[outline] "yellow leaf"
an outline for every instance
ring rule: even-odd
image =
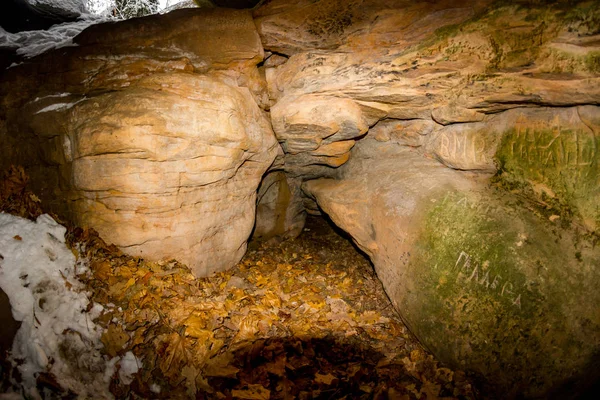
[[[258,323],[261,319],[261,316],[257,316],[252,314],[249,314],[243,318],[240,322],[239,326],[239,330],[234,338],[234,342],[245,341],[254,338],[258,330]]]
[[[271,292],[267,292],[263,298],[262,303],[266,306],[273,308],[280,308],[281,306],[281,301],[279,297],[275,293]]]
[[[265,366],[267,371],[271,373],[280,377],[283,377],[285,373],[286,358],[285,355],[280,355],[275,358],[275,359],[271,361]]]
[[[109,261],[104,261],[100,263],[93,263],[91,267],[92,270],[95,278],[101,281],[106,281],[112,274],[112,267]]]
[[[439,394],[441,387],[441,385],[436,384],[436,383],[425,380],[422,385],[420,393],[426,395],[426,398],[429,399],[439,398]]]
[[[106,351],[111,357],[115,357],[122,349],[129,340],[129,337],[120,326],[114,324],[110,324],[107,330],[101,335],[101,340],[104,345]]]
[[[135,275],[140,278],[144,277],[146,274],[150,272],[150,270],[142,267],[143,268],[139,268],[136,272]]]
[[[193,314],[188,317],[184,324],[186,327],[185,331],[186,335],[198,338],[206,336],[206,328],[207,322],[205,316]]]
[[[147,328],[144,327],[137,329],[134,333],[132,340],[131,346],[134,347],[139,344],[145,343],[144,342],[146,338],[145,333],[146,333],[146,329]]]
[[[356,319],[361,324],[366,324],[370,325],[378,323],[384,323],[389,321],[389,319],[382,317],[378,312],[374,311],[366,311]]]
[[[131,278],[133,275],[133,270],[130,268],[126,266],[122,266],[118,268],[117,268],[115,272],[115,275],[117,275],[123,278]]]
[[[188,358],[186,352],[186,342],[185,338],[176,333],[172,333],[163,337],[167,344],[163,357],[160,357],[159,366],[164,375],[170,378],[178,378],[181,372],[181,366],[187,364]]]
[[[252,385],[248,385],[248,389],[244,390],[232,390],[231,394],[232,394],[233,398],[243,399],[250,400],[270,400],[270,390],[266,389],[261,385],[254,384]]]
[[[423,350],[419,349],[414,349],[416,350],[412,350],[410,354],[410,360],[414,362],[420,361],[425,359],[426,355]]]
[[[371,386],[367,385],[360,385],[359,389],[364,392],[367,393],[371,393],[373,389]]]
[[[317,373],[315,375],[315,382],[317,383],[321,383],[327,385],[331,385],[334,380],[336,380],[335,376],[329,373],[325,375],[324,375]]]
[[[186,394],[191,398],[195,398],[197,390],[196,383],[196,378],[199,374],[199,371],[192,365],[187,365],[182,368],[181,375],[185,378]]]
[[[203,369],[204,376],[211,377],[237,378],[237,373],[239,369],[232,365],[233,361],[233,353],[225,353],[223,356],[214,358],[208,361]]]
[[[205,392],[210,394],[214,393],[214,390],[210,385],[207,380],[202,374],[198,374],[197,378],[196,379],[196,384],[197,390]]]

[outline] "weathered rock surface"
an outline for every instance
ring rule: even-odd
[[[311,211],[322,209],[369,254],[390,297],[418,337],[443,360],[485,376],[508,397],[574,395],[557,392],[589,371],[599,350],[597,294],[599,252],[592,242],[599,225],[600,156],[598,150],[600,88],[598,6],[584,2],[567,9],[552,5],[496,6],[486,10],[487,2],[396,2],[360,1],[343,4],[329,0],[288,2],[273,0],[253,12],[266,50],[278,53],[276,62],[265,64],[274,132],[285,150],[285,171],[306,182],[302,186],[317,204],[308,199],[304,205]],[[487,188],[493,175],[494,189]]]
[[[498,189],[488,188],[489,175],[454,171],[407,148],[367,139],[358,143],[348,163],[338,171],[337,179],[320,179],[306,182],[303,187],[336,224],[351,234],[356,243],[370,256],[389,296],[411,329],[430,350],[444,361],[484,376],[492,383],[492,392],[502,392],[506,398],[548,396],[576,396],[581,385],[598,379],[597,356],[600,345],[600,315],[597,311],[600,297],[596,288],[600,278],[595,266],[600,265],[600,253],[592,240],[580,231],[561,225],[561,218],[551,217],[544,208]]]
[[[385,48],[395,45],[402,48],[407,48],[426,39],[437,29],[443,26],[457,24],[474,15],[491,2],[483,0],[467,0],[459,3],[449,0],[433,2],[390,1],[380,0],[341,2],[329,0],[302,0],[294,1],[277,0],[267,2],[254,11],[254,15],[264,47],[288,55],[304,52],[308,50],[345,48],[355,50]]]
[[[494,153],[498,135],[481,131],[512,125],[511,114],[497,114],[510,109],[541,106],[562,107],[600,103],[599,34],[593,27],[598,10],[586,3],[567,11],[549,6],[527,7],[510,6],[483,12],[486,2],[463,1],[458,8],[455,2],[409,2],[359,1],[342,5],[338,2],[323,0],[315,2],[296,2],[272,1],[254,12],[265,49],[289,55],[287,62],[274,64],[265,71],[272,103],[272,117],[275,133],[287,151],[286,172],[303,177],[309,165],[313,176],[343,164],[348,158],[348,152],[325,158],[317,154],[319,148],[341,140],[355,140],[379,122],[399,125],[421,121],[422,131],[412,127],[411,145],[437,156],[453,168],[490,170],[496,169],[488,155]],[[447,139],[471,135],[470,143],[480,150],[476,159],[471,155],[451,157],[442,155]],[[433,133],[435,138],[418,137]]]
[[[17,163],[27,165],[34,185],[46,203],[81,226],[92,226],[106,239],[130,254],[152,259],[176,258],[190,266],[198,276],[233,266],[242,256],[254,224],[256,193],[261,177],[278,154],[278,146],[267,118],[259,106],[266,94],[255,65],[263,58],[263,51],[249,12],[228,10],[180,10],[163,17],[155,16],[119,23],[94,26],[76,39],[81,47],[58,50],[33,59],[30,63],[5,71],[1,90],[3,94],[3,155],[2,164]]]
[[[300,180],[289,178],[282,170],[276,170],[268,173],[261,181],[258,191],[257,200],[256,221],[253,234],[254,238],[265,240],[275,237],[284,238],[296,237],[302,231],[306,218],[306,214],[301,195]]]

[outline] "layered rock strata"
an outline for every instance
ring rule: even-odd
[[[0,122],[1,168],[13,163],[25,164],[43,201],[79,224],[91,226],[127,252],[155,259],[175,257],[193,266],[198,276],[228,267],[240,258],[253,225],[256,194],[260,179],[258,217],[254,231],[256,237],[291,236],[301,231],[305,211],[327,213],[371,258],[387,292],[411,329],[441,360],[484,377],[494,390],[512,397],[576,396],[583,383],[597,379],[600,323],[597,312],[600,257],[596,242],[600,225],[600,35],[598,2],[502,4],[485,0],[445,1],[395,1],[271,0],[250,12],[229,10],[176,11],[166,15],[92,27],[76,38],[77,47],[59,49],[2,72]]]
[[[256,193],[261,177],[278,154],[278,147],[269,122],[259,105],[265,102],[266,94],[255,65],[264,57],[262,47],[249,12],[217,9],[205,11],[186,10],[118,23],[93,26],[75,39],[79,47],[57,50],[5,71],[1,90],[3,94],[3,154],[2,164],[17,163],[27,165],[33,184],[53,210],[67,216],[79,225],[93,227],[105,238],[128,253],[155,260],[175,258],[187,264],[200,276],[232,266],[242,257],[254,224]]]
[[[326,212],[370,256],[388,294],[413,331],[440,359],[484,376],[495,388],[511,397],[562,396],[574,381],[585,382],[600,346],[597,293],[599,253],[594,244],[600,222],[600,156],[598,152],[600,125],[599,8],[588,2],[567,8],[554,5],[493,5],[484,1],[444,2],[410,2],[360,1],[343,4],[325,0],[288,3],[274,0],[253,13],[266,50],[278,54],[273,63],[265,63],[274,132],[285,150],[285,172],[302,180],[308,208]]]

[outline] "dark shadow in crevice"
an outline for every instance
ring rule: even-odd
[[[416,378],[417,374],[408,372],[400,361],[384,360],[385,356],[365,342],[345,340],[329,337],[320,339],[310,338],[289,337],[263,339],[256,341],[234,351],[232,365],[238,369],[237,373],[228,377],[209,377],[208,381],[211,387],[231,399],[234,390],[242,390],[249,396],[251,391],[269,393],[269,399],[342,399],[376,399],[399,398],[410,395],[412,389],[423,387],[424,381]],[[449,383],[447,387],[441,386],[440,397],[453,395],[455,387]],[[201,398],[210,399],[212,395],[206,394]],[[433,366],[421,365],[426,369]]]
[[[324,220],[331,229],[339,236],[349,242],[356,251],[358,253],[366,259],[373,270],[373,274],[375,271],[374,266],[370,258],[355,242],[350,234],[345,231],[341,228],[337,226],[325,212],[321,210],[321,216],[315,216],[309,215],[306,222],[305,229],[318,224],[317,220],[321,219]]]

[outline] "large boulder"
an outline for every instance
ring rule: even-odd
[[[53,51],[4,72],[2,82],[2,167],[14,162],[26,165],[34,188],[48,207],[78,224],[95,228],[107,241],[115,244],[127,253],[153,260],[175,258],[189,265],[198,277],[230,267],[242,257],[254,224],[256,193],[261,178],[280,150],[265,113],[259,106],[267,95],[255,65],[264,57],[262,47],[249,11],[215,10],[179,10],[164,16],[153,16],[129,21],[93,26],[75,39],[81,46]],[[221,38],[217,46],[214,36]]]
[[[424,158],[409,147],[394,146],[368,139],[357,144],[348,163],[338,171],[337,179],[320,179],[306,182],[303,187],[338,226],[349,232],[359,247],[369,255],[390,298],[411,330],[423,344],[443,361],[484,377],[491,393],[504,393],[504,398],[541,397],[567,398],[577,396],[590,383],[600,378],[597,355],[600,350],[599,274],[600,256],[594,237],[567,222],[540,203],[489,185],[490,174],[457,171],[447,168],[433,160]],[[600,187],[597,177],[594,188]]]

